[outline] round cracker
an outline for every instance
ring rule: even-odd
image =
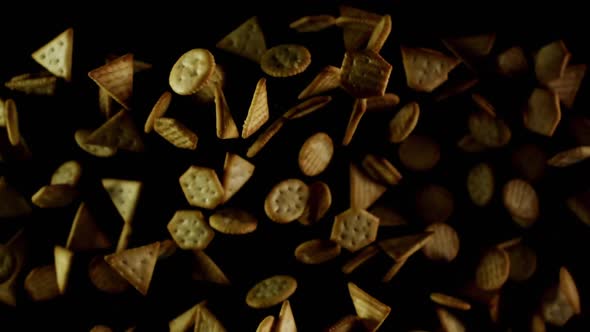
[[[476,205],[483,207],[490,203],[494,192],[494,176],[493,171],[490,165],[486,163],[481,163],[474,166],[469,172],[467,178],[467,189],[472,202]]]
[[[319,132],[311,136],[305,141],[300,150],[298,160],[299,167],[304,174],[308,176],[316,176],[323,172],[329,164],[332,158],[334,151],[333,142],[329,135],[323,132]]]
[[[411,133],[417,125],[419,119],[420,111],[419,104],[415,102],[411,102],[403,106],[399,111],[392,119],[389,124],[389,141],[393,143],[399,143],[406,139]]]
[[[301,243],[295,250],[295,256],[298,261],[305,264],[320,264],[336,258],[341,253],[341,248],[339,244],[330,240],[322,239],[314,239]]]
[[[209,223],[212,228],[221,233],[235,235],[247,234],[256,230],[259,221],[250,213],[244,210],[236,208],[225,208],[217,211],[209,217]]]
[[[268,308],[278,304],[288,299],[295,291],[297,287],[297,282],[295,278],[287,275],[275,275],[259,282],[248,291],[246,298],[246,303],[249,307],[259,309]]]
[[[298,219],[299,222],[304,225],[311,225],[316,223],[324,216],[331,206],[332,202],[332,197],[330,187],[325,183],[321,181],[316,181],[308,186],[309,188],[309,196],[307,204],[303,213]]]
[[[519,179],[514,179],[509,181],[504,185],[503,192],[503,199],[504,205],[517,223],[523,228],[527,228],[532,226],[539,216],[539,201],[535,189],[530,184],[523,180]]]
[[[0,284],[7,280],[12,276],[16,269],[17,265],[16,259],[12,251],[6,246],[0,244]]]
[[[180,95],[191,95],[197,92],[207,84],[215,69],[215,60],[213,54],[209,51],[207,49],[197,48],[188,51],[181,56],[172,67],[169,77],[169,84],[173,91]]]
[[[51,178],[50,185],[61,184],[68,184],[74,186],[78,183],[82,174],[82,170],[81,166],[79,162],[74,160],[65,162],[57,168],[54,172]]]
[[[471,135],[480,143],[486,146],[494,148],[505,146],[511,140],[511,133],[510,129],[503,120],[495,117],[483,111],[471,112],[468,119],[468,125]]]
[[[422,249],[423,254],[428,258],[435,261],[444,262],[450,262],[455,259],[459,251],[460,245],[460,240],[456,231],[449,225],[442,223],[436,223],[429,226],[426,230],[433,232],[433,234],[430,240],[426,242]]]
[[[12,146],[17,146],[20,141],[20,134],[18,116],[16,104],[13,99],[7,99],[4,103],[4,109],[5,125],[7,132],[9,140]]]
[[[279,223],[289,223],[297,219],[303,214],[309,198],[309,188],[303,181],[296,179],[288,179],[280,182],[274,186],[266,197],[264,206],[267,216],[273,221]]]
[[[558,287],[554,287],[547,289],[543,296],[541,304],[541,311],[546,322],[559,327],[564,326],[571,318],[575,313],[575,311],[564,293],[560,291]]]
[[[486,251],[483,256],[482,256],[476,269],[475,280],[477,287],[485,291],[489,291],[496,290],[502,287],[509,277],[510,269],[510,260],[508,254],[503,250],[495,247]]]
[[[398,152],[400,160],[405,167],[414,171],[426,171],[435,167],[440,158],[440,147],[438,143],[429,137],[417,135],[411,135],[402,142],[399,147]]]
[[[86,129],[78,129],[75,133],[75,140],[78,146],[83,150],[92,155],[97,157],[106,158],[114,156],[117,152],[117,148],[113,147],[96,145],[90,144],[86,144],[85,142],[88,137],[92,132],[92,130]]]
[[[417,212],[420,217],[426,224],[443,223],[448,220],[454,210],[454,199],[452,193],[442,186],[431,184],[423,188],[416,196],[416,206]]]
[[[155,121],[159,118],[164,116],[171,102],[172,95],[169,91],[165,91],[159,98],[153,106],[151,111],[146,120],[144,127],[144,132],[147,133],[151,132],[154,126]]]
[[[510,261],[510,268],[509,279],[515,281],[526,281],[535,273],[537,266],[537,256],[534,250],[522,243],[519,243],[505,249],[508,254]]]
[[[261,69],[270,76],[275,77],[290,77],[301,73],[307,69],[311,62],[311,54],[305,46],[294,44],[282,44],[268,49],[263,55],[261,59]]]
[[[91,282],[95,287],[101,291],[111,294],[117,294],[123,292],[129,288],[130,284],[108,265],[102,256],[95,256],[90,262],[88,268],[88,275]]]

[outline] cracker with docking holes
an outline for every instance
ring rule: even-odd
[[[46,44],[31,54],[32,58],[55,76],[64,78],[66,81],[70,81],[72,76],[72,59],[74,36],[74,32],[73,28],[68,28]]]
[[[379,225],[379,219],[365,210],[357,208],[351,208],[335,216],[331,232],[330,239],[349,251],[354,252],[374,242],[377,236]]]
[[[264,204],[264,209],[268,217],[273,221],[279,223],[289,223],[297,219],[303,214],[309,198],[309,188],[303,181],[296,179],[286,179],[276,184],[270,191],[266,197]]]
[[[356,98],[365,98],[384,95],[389,81],[393,66],[377,53],[368,50],[362,51],[349,51],[345,53],[341,66],[341,86],[351,95]]]
[[[232,197],[245,185],[252,176],[255,170],[255,165],[236,154],[227,152],[225,157],[222,180],[222,185],[224,192],[223,202],[227,202]]]
[[[305,71],[311,63],[311,54],[308,49],[304,46],[296,44],[282,44],[268,49],[263,55],[260,62],[262,71],[268,75],[274,77],[289,77],[297,75]]]
[[[177,210],[169,222],[167,228],[172,237],[181,249],[188,250],[202,250],[206,248],[213,239],[215,234],[207,222],[202,212],[195,210]]]
[[[248,292],[246,298],[246,303],[250,308],[261,309],[268,308],[278,304],[286,300],[294,293],[297,288],[297,283],[296,279],[288,275],[274,275],[259,282],[252,287]]]
[[[206,49],[197,48],[185,52],[176,62],[171,69],[169,77],[169,85],[174,92],[180,95],[192,95],[207,85],[214,72],[216,64],[213,54]]]
[[[259,23],[258,19],[255,15],[244,22],[234,30],[220,40],[216,45],[216,47],[223,50],[248,59],[255,62],[259,63],[263,55],[267,50],[264,33]]]
[[[431,49],[421,48],[411,48],[402,46],[401,50],[403,66],[405,71],[407,86],[412,89],[421,92],[431,92],[448,80],[448,75],[460,62],[458,59],[447,56],[440,52]]]
[[[503,120],[488,113],[483,111],[477,111],[469,114],[468,121],[468,126],[470,133],[475,140],[487,147],[498,148],[507,145],[511,138],[512,134],[510,129]]]
[[[102,186],[108,194],[114,205],[125,223],[130,224],[132,221],[136,211],[143,185],[141,181],[106,178],[102,180]]]
[[[179,178],[179,182],[186,198],[190,205],[207,209],[213,209],[223,202],[224,196],[224,189],[216,173],[213,169],[199,166],[190,166],[184,174]]]

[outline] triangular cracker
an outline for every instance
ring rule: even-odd
[[[232,116],[224,94],[221,86],[217,85],[215,92],[216,118],[216,129],[217,137],[221,139],[227,139],[238,138],[240,135],[234,120]]]
[[[489,54],[494,44],[496,37],[496,33],[489,33],[485,34],[481,34],[449,38],[442,39],[443,44],[454,54],[458,57],[468,62],[472,58],[485,56]]]
[[[64,207],[68,205],[74,201],[78,195],[78,191],[72,186],[65,184],[58,184],[56,185],[46,185],[41,188],[32,196],[31,200],[33,204],[41,208],[59,208]]]
[[[66,248],[75,251],[79,251],[99,249],[105,249],[110,247],[111,243],[105,233],[100,230],[91,214],[89,209],[83,201],[79,206],[79,207],[74,218],[66,244]]]
[[[114,60],[104,65],[89,72],[88,75],[91,79],[95,81],[98,86],[106,90],[111,96],[114,99],[126,109],[130,109],[130,100],[133,90],[133,77],[134,73],[133,64],[133,54],[129,53]]]
[[[349,145],[359,125],[361,120],[366,112],[366,99],[356,99],[353,105],[353,109],[350,116],[345,132],[342,143],[342,145],[347,146]]]
[[[169,322],[169,332],[187,332],[194,324],[198,306],[204,304],[205,301],[203,301],[197,304],[196,304]]]
[[[242,128],[242,138],[247,138],[253,134],[263,125],[269,120],[269,111],[267,94],[266,83],[266,78],[261,78],[257,83],[247,115]]]
[[[383,251],[392,258],[397,261],[403,261],[419,250],[432,238],[433,234],[432,232],[425,232],[423,233],[415,234],[392,238],[379,241],[378,244]]]
[[[159,251],[160,242],[158,240],[157,242],[139,247],[130,249],[105,256],[105,261],[120,275],[128,281],[142,294],[146,295],[150,285],[157,260]]]
[[[54,246],[54,256],[55,266],[57,285],[60,293],[64,294],[65,290],[67,287],[73,256],[73,252],[63,247],[59,246]]]
[[[108,193],[113,203],[123,219],[125,223],[131,223],[138,203],[141,190],[143,186],[142,182],[138,181],[104,178],[106,179],[102,179],[102,184],[104,188]]]
[[[200,250],[193,250],[194,257],[193,264],[192,276],[193,280],[209,281],[210,282],[223,285],[229,285],[230,281],[224,273],[219,267],[204,251]]]
[[[12,218],[26,216],[31,215],[32,209],[28,202],[26,198],[8,184],[3,176],[0,179],[0,218]]]
[[[362,209],[366,209],[368,208],[383,195],[387,188],[364,174],[356,165],[352,164],[350,166],[350,205],[355,208]]]
[[[32,54],[32,58],[49,71],[56,76],[62,77],[68,81],[71,81],[72,69],[73,37],[74,29],[72,28],[68,28],[63,32],[48,43],[40,48]]]
[[[289,300],[285,300],[282,304],[278,319],[274,328],[274,332],[297,332],[297,328]]]
[[[241,189],[244,185],[252,176],[255,169],[254,165],[245,159],[236,154],[234,154],[227,152],[224,164],[224,170],[222,178],[222,184],[224,191],[224,197],[223,201],[226,202]]]
[[[340,75],[341,69],[337,67],[331,66],[325,66],[302,92],[298,95],[298,99],[303,99],[323,93],[334,89],[340,86]]]
[[[101,126],[94,131],[89,135],[84,143],[89,144],[102,146],[115,147],[135,152],[142,152],[144,149],[144,144],[139,131],[135,125],[131,116],[128,112],[122,110],[108,120]]]
[[[234,30],[220,40],[216,45],[216,47],[231,53],[244,57],[253,61],[259,63],[262,56],[266,51],[266,47],[265,38],[256,16],[254,16],[243,23]]]
[[[196,311],[195,316],[195,323],[194,332],[226,332],[226,329],[224,327],[214,314],[206,308],[205,304],[199,304]]]
[[[351,22],[342,24],[344,45],[346,50],[357,50],[365,47],[372,34],[374,28],[381,18],[381,16],[377,14],[360,9],[344,5],[339,7],[340,16],[336,22],[340,21],[343,22]]]
[[[349,281],[348,286],[349,293],[356,311],[357,316],[364,320],[362,321],[369,331],[377,331],[388,316],[391,311],[391,308],[370,295],[353,283]]]
[[[422,48],[410,48],[401,46],[403,64],[406,76],[407,85],[412,89],[423,92],[431,92],[443,83],[448,80],[448,75],[460,62],[459,60],[445,55],[442,53],[434,50]]]

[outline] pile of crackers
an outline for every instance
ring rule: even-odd
[[[339,264],[354,311],[328,326],[317,326],[318,331],[377,331],[396,312],[383,296],[365,291],[372,286],[350,281],[357,269],[372,259],[388,263],[389,269],[375,273],[374,283],[394,283],[397,275],[420,254],[422,264],[451,265],[459,255],[471,255],[474,262],[468,284],[429,293],[441,330],[455,332],[508,325],[500,305],[505,284],[524,285],[536,275],[538,262],[544,260],[527,241],[527,233],[541,218],[544,203],[535,186],[544,173],[585,163],[590,154],[590,120],[577,118],[570,127],[578,142],[546,156],[547,149],[534,144],[520,145],[513,158],[514,177],[506,180],[485,153],[508,148],[517,134],[550,139],[562,123],[562,109],[573,109],[586,71],[586,64],[569,63],[573,57],[563,40],[552,41],[533,51],[517,46],[498,49],[495,32],[443,39],[439,49],[401,45],[397,50],[401,64],[381,50],[394,44],[392,16],[341,5],[338,15],[309,15],[284,24],[298,33],[311,34],[333,29],[342,31],[344,50],[339,66],[322,64],[306,86],[296,87],[300,92],[287,111],[275,110],[269,102],[273,83],[304,74],[311,66],[314,53],[301,43],[267,45],[263,25],[253,16],[219,39],[215,45],[199,45],[182,53],[170,69],[168,83],[149,110],[133,109],[134,79],[137,73],[150,70],[153,65],[136,59],[132,53],[109,57],[88,72],[88,79],[97,84],[99,109],[105,120],[94,128],[79,128],[71,138],[81,150],[95,158],[113,158],[118,155],[150,153],[146,135],[159,136],[170,148],[197,154],[202,140],[248,141],[246,151],[226,150],[222,170],[199,164],[184,165],[176,187],[185,199],[167,220],[152,220],[162,231],[162,240],[129,247],[135,230],[145,226],[134,217],[147,189],[141,179],[102,177],[96,187],[107,195],[121,220],[115,239],[79,185],[88,176],[83,161],[66,159],[31,196],[22,192],[4,176],[0,177],[0,220],[15,221],[35,215],[41,209],[77,208],[66,241],[55,241],[53,260],[35,267],[27,264],[27,252],[36,248],[27,241],[27,228],[19,231],[0,247],[0,301],[6,306],[19,306],[19,301],[48,301],[68,294],[72,268],[79,253],[95,253],[86,268],[88,281],[99,291],[112,295],[135,291],[146,297],[161,261],[185,251],[193,255],[192,279],[229,287],[239,275],[228,275],[206,250],[221,235],[246,236],[271,223],[308,227],[313,235],[291,250],[298,265]],[[16,75],[4,84],[9,91],[0,100],[1,162],[29,160],[35,155],[20,130],[19,113],[32,112],[19,106],[19,100],[30,95],[56,96],[61,84],[77,84],[71,72],[76,69],[74,28],[69,28],[31,54],[44,71]],[[465,174],[461,193],[433,182],[416,190],[414,216],[404,215],[384,199],[386,193],[402,189],[408,177],[429,176],[445,156],[445,144],[418,130],[422,118],[435,111],[432,105],[466,97],[472,104],[465,117],[464,134],[453,146],[456,152],[477,160]],[[236,206],[231,199],[268,172],[280,173],[282,168],[258,170],[256,163],[258,154],[273,153],[264,148],[287,126],[294,126],[330,109],[332,101],[345,95],[352,100],[349,111],[339,110],[349,120],[338,138],[319,128],[292,153],[297,156],[299,175],[281,175],[279,181],[265,189],[267,196],[250,198],[258,206]],[[298,291],[298,276],[278,272],[235,292],[251,310],[273,310],[256,326],[247,326],[244,330],[274,332],[296,331],[298,315],[289,298]],[[546,325],[565,326],[583,312],[574,274],[561,265],[526,318],[531,332],[546,331]],[[518,231],[513,238],[495,239],[478,253],[462,253],[463,235],[452,217],[461,209],[459,195],[468,197],[470,207],[485,212],[497,200]],[[364,117],[385,116],[389,119],[382,134],[389,148],[397,152],[395,159],[369,146],[359,159],[350,158],[342,184],[321,180],[349,145],[364,138],[356,135]],[[487,96],[479,74],[483,64],[494,69],[493,74],[505,80],[533,77],[535,82],[518,116],[518,125]],[[226,78],[240,73],[227,72],[214,55],[219,52],[248,60],[260,69],[256,86],[243,88],[252,90],[251,102],[241,126],[231,108],[232,96],[226,93]],[[227,331],[205,299],[169,318],[169,331]],[[189,100],[193,104],[215,109],[215,137],[201,137],[191,124],[169,115],[177,100]],[[590,195],[587,191],[573,195],[563,202],[579,222],[590,225]],[[332,190],[348,190],[348,208],[334,212]],[[473,307],[486,310],[490,321],[467,324],[465,319]],[[390,85],[390,77],[405,77],[404,89]],[[112,331],[111,327],[96,324],[91,331]],[[318,224],[331,224],[329,233],[319,232]],[[393,236],[387,229],[409,229]],[[19,289],[25,289],[28,299],[18,298]],[[394,90],[413,92],[407,98]]]

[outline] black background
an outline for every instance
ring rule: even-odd
[[[0,306],[0,331],[18,331],[39,328],[64,331],[84,331],[99,323],[121,330],[132,325],[147,331],[166,331],[168,321],[202,299],[208,299],[210,308],[230,331],[254,331],[259,321],[269,314],[278,315],[279,307],[256,311],[245,306],[245,293],[254,283],[273,274],[288,273],[296,277],[300,285],[290,301],[300,331],[318,331],[354,311],[345,284],[350,280],[392,307],[392,313],[383,326],[382,331],[405,331],[415,328],[437,330],[437,319],[427,295],[434,290],[454,294],[472,275],[476,259],[484,247],[521,235],[539,254],[539,268],[534,278],[526,284],[507,283],[503,293],[504,324],[492,326],[484,306],[475,305],[471,312],[458,313],[472,331],[502,330],[512,326],[514,331],[523,331],[542,290],[555,281],[560,266],[567,266],[578,283],[585,315],[571,319],[566,328],[585,332],[590,275],[584,267],[588,259],[590,230],[566,209],[563,198],[589,186],[587,161],[566,169],[547,170],[545,177],[535,184],[541,200],[542,218],[527,232],[517,228],[503,208],[497,191],[492,205],[483,209],[471,205],[464,186],[467,169],[483,160],[495,166],[498,187],[518,174],[510,165],[511,152],[522,142],[540,144],[548,155],[576,145],[566,126],[572,115],[588,113],[588,83],[583,85],[573,110],[563,110],[563,120],[551,140],[526,131],[521,124],[520,109],[535,82],[530,76],[514,82],[496,78],[483,62],[477,91],[488,97],[511,126],[514,140],[503,150],[464,155],[454,145],[467,131],[466,116],[474,107],[467,95],[436,104],[428,94],[417,94],[407,89],[398,45],[429,47],[447,52],[438,38],[460,34],[495,31],[498,35],[493,55],[514,44],[522,45],[529,54],[546,43],[562,37],[573,54],[572,63],[590,63],[585,45],[588,34],[581,7],[573,2],[517,8],[506,2],[485,2],[475,8],[422,1],[348,1],[351,5],[392,16],[393,30],[381,54],[394,66],[388,90],[400,95],[403,103],[418,99],[422,113],[416,132],[436,137],[442,148],[442,160],[432,172],[418,173],[404,169],[398,159],[396,146],[386,143],[387,124],[394,112],[366,114],[349,148],[339,146],[354,100],[342,91],[335,91],[331,105],[307,118],[291,122],[254,158],[255,176],[227,205],[245,208],[260,218],[257,232],[243,236],[217,235],[206,252],[220,265],[233,283],[227,288],[190,280],[190,252],[180,252],[158,263],[147,298],[132,289],[121,295],[105,295],[93,289],[85,274],[89,259],[100,252],[76,254],[68,294],[46,303],[32,303],[21,290],[17,309]],[[269,47],[283,43],[302,43],[312,52],[312,63],[305,73],[288,79],[268,78],[271,121],[297,102],[296,96],[323,66],[341,64],[343,53],[341,30],[337,28],[301,35],[289,29],[288,24],[301,16],[315,14],[338,14],[338,1],[300,1],[239,3],[196,1],[192,4],[142,3],[123,9],[121,4],[99,3],[44,8],[26,4],[4,10],[1,22],[0,82],[22,73],[42,70],[29,55],[67,27],[75,27],[73,82],[61,83],[55,98],[26,96],[0,87],[0,98],[14,97],[18,105],[21,130],[34,155],[30,162],[1,162],[0,174],[28,197],[48,181],[54,169],[65,160],[78,159],[83,165],[82,197],[91,204],[102,225],[116,238],[122,221],[99,186],[102,176],[143,180],[144,188],[134,221],[135,226],[130,248],[170,237],[165,226],[176,209],[189,208],[178,184],[178,177],[192,164],[212,167],[220,173],[226,150],[243,155],[255,137],[220,142],[215,136],[213,106],[196,105],[188,98],[174,96],[168,116],[179,119],[201,137],[196,151],[177,150],[156,134],[145,135],[146,152],[140,155],[122,151],[109,160],[89,156],[77,147],[72,137],[77,128],[97,128],[103,121],[98,111],[96,87],[86,72],[103,64],[106,54],[134,53],[136,58],[154,64],[154,69],[135,75],[133,115],[140,129],[158,95],[168,89],[168,71],[179,56],[191,48],[209,48],[227,72],[226,96],[237,125],[241,127],[257,80],[263,75],[256,64],[213,48],[218,40],[252,15],[258,15]],[[413,195],[426,183],[442,184],[454,192],[456,211],[448,222],[459,231],[462,243],[458,259],[449,265],[432,264],[417,253],[388,285],[379,280],[393,262],[382,254],[346,277],[339,268],[352,255],[344,251],[340,257],[322,266],[305,266],[293,258],[293,249],[304,240],[329,236],[333,217],[348,207],[348,162],[362,157],[367,151],[386,156],[405,175],[402,184],[391,189],[381,201],[398,209],[411,222],[407,228],[380,229],[379,239],[414,232],[423,228],[415,216]],[[312,227],[274,224],[266,218],[262,201],[274,183],[293,176],[311,182],[297,169],[297,151],[306,138],[320,130],[327,132],[337,145],[335,156],[327,171],[316,178],[331,185],[334,204],[322,222]],[[31,246],[29,260],[22,277],[35,266],[52,263],[53,245],[64,245],[78,204],[63,209],[34,211],[32,218],[0,221],[0,240],[6,241],[18,228],[25,227]],[[451,79],[469,76],[468,70],[462,65],[451,74]]]

